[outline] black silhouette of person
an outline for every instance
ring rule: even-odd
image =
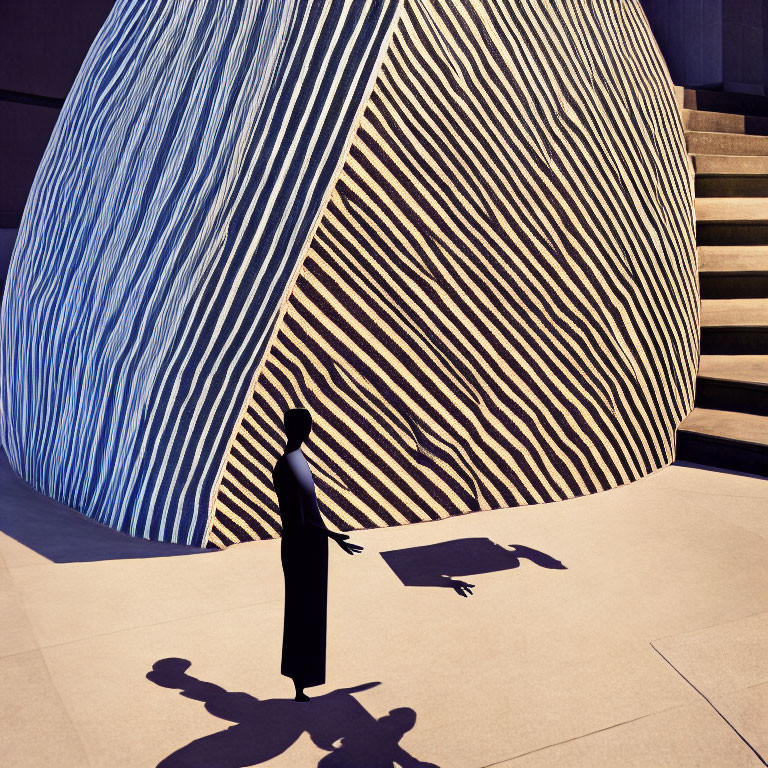
[[[180,658],[166,658],[156,662],[146,677],[159,686],[180,690],[181,696],[202,702],[209,714],[234,724],[223,730],[195,740],[163,759],[156,768],[241,768],[266,763],[289,749],[306,731],[315,745],[329,753],[320,759],[321,768],[391,768],[395,762],[403,768],[438,768],[432,764],[418,761],[399,745],[399,740],[416,723],[416,714],[411,708],[397,708],[378,720],[357,701],[353,694],[368,690],[380,684],[373,682],[333,691],[315,698],[305,707],[297,708],[292,701],[285,699],[260,699],[243,692],[230,692],[217,685],[200,680],[189,674],[190,661]]]
[[[277,495],[282,524],[281,558],[285,584],[285,602],[281,673],[294,681],[296,701],[309,701],[303,689],[325,683],[327,604],[328,539],[334,539],[350,556],[360,552],[363,548],[348,541],[348,535],[331,531],[325,526],[318,506],[312,474],[300,447],[312,430],[312,415],[305,409],[290,409],[284,413],[284,423],[287,440],[286,450],[276,463],[273,472],[273,483]]]

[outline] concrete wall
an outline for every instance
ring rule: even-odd
[[[641,0],[674,82],[689,87],[721,87],[728,91],[764,94],[768,85],[768,0]]]
[[[37,169],[59,114],[59,108],[7,101],[0,101],[0,228],[18,227],[27,197]]]
[[[764,94],[768,80],[768,72],[764,67],[765,49],[765,38],[768,31],[768,0],[723,0],[723,18],[722,22],[723,36],[722,52],[723,64],[723,83],[725,90],[747,93]]]
[[[0,50],[2,54],[2,68],[0,72],[0,89],[61,99],[66,97],[91,43],[113,4],[113,0],[24,0],[24,2],[4,3],[0,28]]]
[[[1,294],[16,233],[35,174],[64,100],[95,36],[113,5],[113,0],[24,0],[24,2],[4,3],[0,16],[0,183],[0,290]]]
[[[642,0],[643,6],[657,41],[664,56],[674,82],[680,85],[694,86],[722,83],[722,44],[723,4],[730,0]]]
[[[11,255],[18,231],[16,228],[0,228],[0,298],[4,289],[5,279],[8,269]]]

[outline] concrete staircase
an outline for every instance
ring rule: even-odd
[[[681,424],[677,438],[677,459],[768,476],[768,97],[685,90],[682,95],[682,114],[689,152],[695,169],[697,233],[701,295],[701,322],[702,342],[694,411]]]

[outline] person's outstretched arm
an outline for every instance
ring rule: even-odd
[[[289,464],[297,483],[302,511],[302,524],[323,532],[329,538],[335,541],[348,554],[353,555],[363,551],[363,547],[349,542],[349,536],[343,533],[331,531],[322,522],[322,514],[318,514],[319,522],[311,515],[306,514],[306,510],[314,508],[320,512],[316,494],[314,480],[305,458],[301,456],[288,456]]]
[[[391,758],[401,768],[440,768],[432,763],[423,762],[415,758],[398,745],[396,745]]]
[[[363,551],[363,547],[348,541],[349,537],[347,534],[333,531],[328,528],[321,522],[319,522],[304,515],[304,525],[310,526],[323,532],[329,539],[333,540],[348,554],[352,555],[357,554]],[[314,492],[312,495],[312,501],[317,504]]]

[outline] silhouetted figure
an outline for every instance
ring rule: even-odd
[[[510,550],[486,538],[479,537],[453,540],[430,545],[381,552],[382,557],[396,574],[405,586],[429,586],[453,588],[459,595],[466,597],[471,596],[474,585],[455,577],[466,576],[518,568],[522,559],[527,559],[543,568],[562,570],[567,569],[560,561],[540,551],[521,545],[510,545]]]
[[[203,702],[208,713],[234,724],[223,730],[197,739],[177,750],[159,763],[157,768],[243,768],[268,762],[291,747],[303,732],[307,732],[315,745],[331,753],[320,760],[321,768],[391,768],[396,763],[403,768],[437,768],[432,764],[419,762],[399,746],[398,741],[416,723],[416,713],[410,708],[400,708],[377,720],[354,698],[354,694],[380,685],[373,682],[331,692],[315,698],[304,707],[298,708],[288,699],[260,700],[244,692],[230,692],[216,685],[202,681],[188,674],[190,663],[187,659],[170,658],[157,661],[146,678],[163,687],[180,690],[182,696]]]
[[[273,471],[273,481],[278,500],[282,524],[281,557],[285,583],[285,605],[281,673],[294,681],[296,701],[309,701],[303,689],[325,683],[327,597],[328,539],[333,539],[350,555],[358,553],[364,548],[349,542],[346,534],[333,532],[326,528],[319,510],[313,478],[308,464],[301,451],[301,446],[311,432],[312,422],[310,413],[305,409],[290,409],[283,415],[287,441],[284,454],[277,461]]]

